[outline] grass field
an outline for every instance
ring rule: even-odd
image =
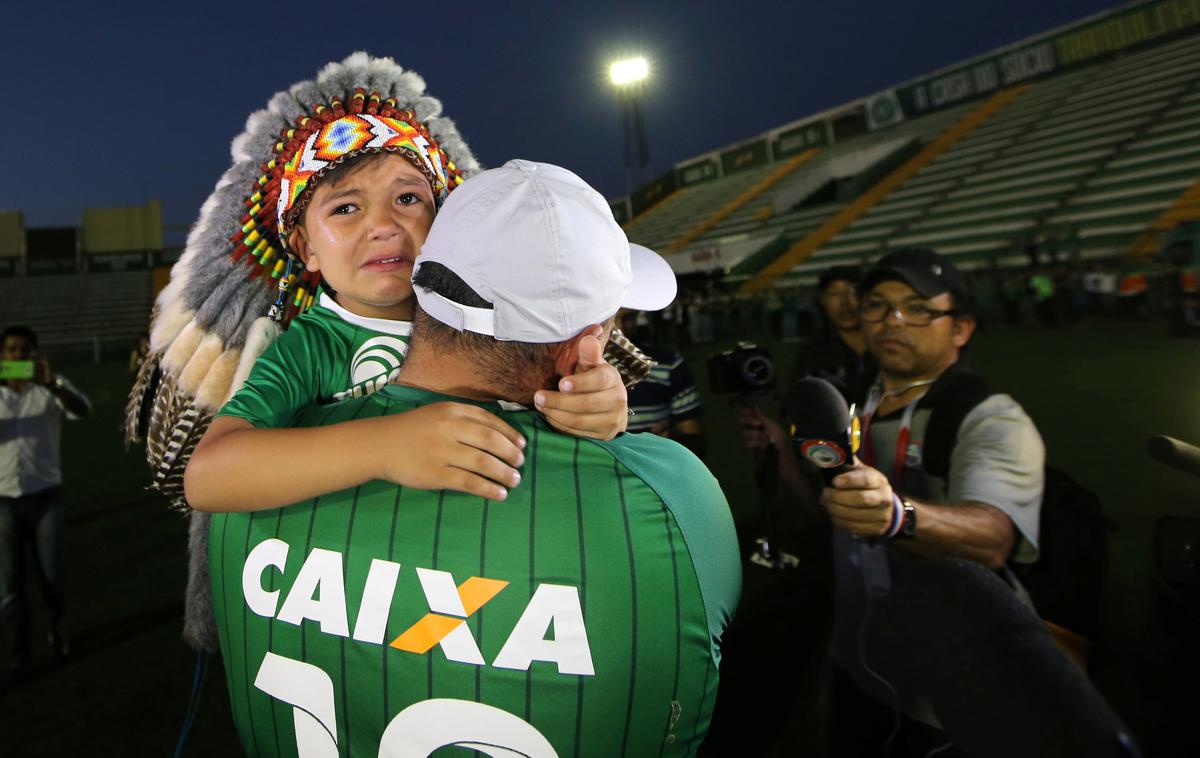
[[[191,654],[178,640],[186,539],[184,522],[143,489],[147,477],[141,449],[125,452],[119,428],[130,378],[123,362],[56,366],[91,396],[96,410],[90,419],[64,428],[63,456],[69,506],[65,584],[72,606],[69,624],[77,655],[64,666],[44,667],[35,681],[0,696],[0,748],[5,754],[58,755],[95,745],[120,745],[119,754],[162,754],[172,749],[191,686]],[[1150,612],[1151,541],[1155,520],[1166,515],[1200,518],[1200,483],[1147,458],[1144,439],[1159,432],[1200,443],[1200,342],[1167,338],[1165,324],[1115,320],[1087,322],[1051,330],[1030,327],[996,329],[978,334],[970,362],[996,387],[1016,397],[1035,420],[1046,442],[1049,460],[1101,495],[1106,515],[1120,526],[1110,539],[1110,563],[1102,633],[1096,643],[1097,681],[1152,754],[1186,754],[1169,749],[1180,726],[1167,723],[1159,707],[1166,694],[1145,691],[1156,683],[1139,675],[1147,638],[1153,637]],[[688,354],[704,392],[709,464],[728,495],[740,527],[752,532],[759,508],[749,462],[736,441],[727,400],[706,394],[703,357],[724,344]],[[212,677],[189,754],[222,754],[233,745],[219,671]],[[796,346],[766,342],[783,368],[791,366]],[[279,476],[283,461],[264,467],[265,476]],[[1180,679],[1199,672],[1182,670]]]

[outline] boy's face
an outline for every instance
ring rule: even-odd
[[[414,262],[433,222],[435,207],[431,186],[425,176],[403,157],[388,154],[363,166],[350,168],[347,176],[331,176],[317,186],[300,222],[289,236],[289,244],[312,272],[320,272],[336,293],[337,303],[352,313],[366,317],[408,320],[413,314],[411,277]]]

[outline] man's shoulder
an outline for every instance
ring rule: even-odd
[[[698,478],[715,481],[708,469],[690,450],[673,440],[652,433],[624,433],[610,441],[597,443],[610,451],[617,460],[643,478],[657,482],[674,478]]]
[[[959,438],[970,438],[972,431],[988,428],[990,438],[1019,435],[1031,430],[1036,434],[1036,426],[1030,416],[1016,400],[1007,394],[997,393],[988,396],[978,403],[965,414],[959,427]]]
[[[684,446],[672,440],[648,432],[623,434],[611,441],[595,443],[607,449],[618,463],[650,488],[677,519],[685,520],[697,526],[711,520],[713,526],[719,522],[730,518],[728,503],[718,482],[703,462]]]

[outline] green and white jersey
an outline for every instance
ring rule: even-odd
[[[273,511],[213,515],[209,543],[213,595],[235,722],[247,754],[271,756],[425,756],[455,746],[494,756],[675,756],[695,754],[708,727],[718,684],[719,639],[737,604],[741,577],[736,537],[725,497],[707,469],[681,445],[653,435],[622,435],[610,442],[574,438],[551,429],[537,413],[478,402],[520,430],[528,440],[521,484],[501,503],[453,492],[416,490],[378,481]],[[298,422],[315,425],[395,413],[454,398],[392,384],[371,396],[304,411]]]
[[[412,322],[363,317],[345,310],[326,293],[322,293],[317,305],[294,320],[288,329],[258,358],[245,384],[216,414],[243,418],[258,428],[293,427],[298,411],[309,405],[330,403],[347,397],[369,395],[396,377],[407,351]]]

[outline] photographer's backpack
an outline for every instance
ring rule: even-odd
[[[1039,559],[1031,565],[1010,563],[1009,567],[1029,593],[1036,610],[1060,645],[1086,668],[1087,647],[1097,632],[1103,584],[1107,568],[1107,534],[1116,525],[1104,518],[1100,501],[1095,493],[1075,481],[1061,469],[1046,465],[1044,491],[1040,514]],[[933,407],[925,437],[923,456],[924,467],[930,475],[946,479],[949,473],[950,458],[959,428],[969,412],[993,393],[982,378],[966,371],[953,371],[943,377],[943,381],[953,383],[953,388],[944,388],[932,402]]]

